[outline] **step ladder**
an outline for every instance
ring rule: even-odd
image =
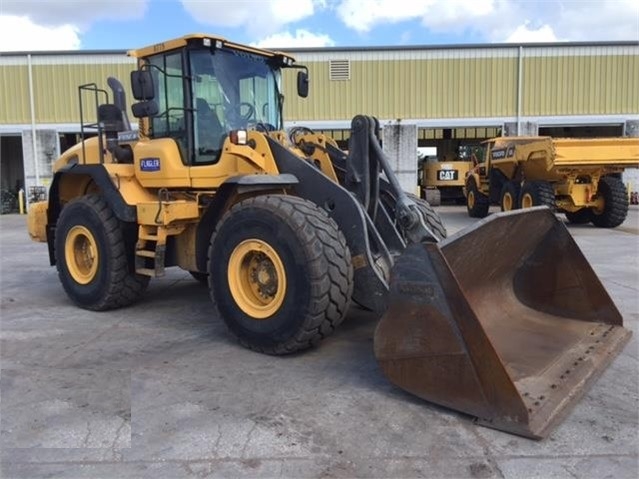
[[[137,274],[153,277],[161,277],[165,275],[165,262],[166,242],[169,231],[164,225],[139,225],[138,238],[135,255],[135,269]]]

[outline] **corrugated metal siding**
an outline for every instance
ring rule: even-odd
[[[554,115],[586,115],[639,113],[639,55],[629,55],[597,56],[540,56],[523,58],[523,82],[522,87],[524,92],[522,114],[531,116]]]
[[[393,119],[427,118],[486,117],[512,115],[516,113],[517,60],[513,58],[456,59],[359,61],[351,62],[351,81],[330,81],[328,72],[329,61],[308,63],[311,80],[311,93],[307,100],[298,100],[294,89],[295,82],[292,73],[285,76],[285,93],[288,99],[285,106],[286,119],[293,121],[307,119],[320,120],[343,119],[362,113]]]
[[[22,123],[30,122],[30,116],[28,76],[28,67],[25,65],[9,65],[0,68],[0,102],[1,106],[0,122],[7,124]]]
[[[107,90],[111,99],[111,90],[107,87],[106,80],[108,76],[114,76],[120,80],[124,86],[127,93],[127,98],[130,103],[133,97],[130,91],[130,73],[135,65],[129,64],[66,64],[62,65],[33,65],[33,79],[36,117],[38,122],[47,123],[64,123],[79,122],[79,109],[78,86],[82,84],[95,83],[101,88]],[[84,111],[85,121],[94,122],[96,115],[92,97],[87,94],[83,98],[83,103],[86,107]],[[27,116],[26,121],[30,121]]]
[[[309,65],[312,91],[308,99],[298,99],[295,90],[295,69],[284,72],[285,118],[290,121],[345,121],[360,113],[375,115],[382,119],[437,119],[514,117],[517,112],[517,83],[518,47],[501,47],[491,48],[408,49],[351,51],[345,50],[302,53],[296,55],[300,62]],[[522,116],[639,114],[639,45],[580,46],[558,46],[523,47]],[[94,82],[105,89],[107,75],[117,76],[129,92],[129,73],[135,66],[134,59],[111,53],[93,54],[32,54],[37,123],[79,123],[77,85]],[[0,99],[3,105],[1,124],[29,124],[31,120],[29,110],[27,54],[0,56]],[[329,62],[342,59],[351,61],[351,80],[329,81]],[[86,116],[93,121],[96,113],[90,108]]]

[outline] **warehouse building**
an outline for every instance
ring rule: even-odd
[[[593,43],[516,44],[358,48],[328,48],[289,50],[299,62],[308,66],[311,80],[311,93],[307,99],[298,99],[295,94],[294,72],[286,72],[284,80],[286,126],[302,125],[329,133],[346,146],[351,118],[361,113],[377,116],[383,129],[384,147],[400,158],[395,166],[404,185],[416,183],[417,147],[436,147],[439,157],[454,156],[458,147],[498,135],[535,134],[578,137],[609,136],[639,136],[639,42],[597,42]],[[51,179],[51,164],[60,153],[78,141],[82,123],[95,121],[95,107],[84,107],[86,118],[80,118],[78,85],[93,83],[106,90],[106,77],[116,76],[126,85],[136,62],[123,51],[75,51],[50,53],[37,52],[7,53],[0,55],[0,90],[3,112],[0,118],[1,189],[6,190],[47,186]]]

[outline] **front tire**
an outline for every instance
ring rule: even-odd
[[[479,191],[474,178],[472,176],[468,178],[466,186],[467,192],[467,207],[468,215],[473,218],[485,218],[488,214],[490,205],[489,198]]]
[[[266,195],[247,199],[233,206],[223,217],[213,235],[209,249],[208,270],[211,297],[228,328],[245,347],[268,354],[286,354],[313,346],[332,333],[343,320],[350,304],[353,287],[353,272],[350,253],[344,237],[333,220],[313,203],[297,197],[280,195]]]
[[[419,198],[415,195],[408,193],[408,197],[413,200],[424,218],[427,225],[436,235],[439,240],[445,239],[447,236],[447,232],[442,220],[438,214],[427,201]]]
[[[619,226],[625,221],[628,211],[628,198],[626,189],[621,179],[610,176],[605,176],[599,180],[597,197],[603,199],[603,207],[592,209],[592,222],[595,226],[605,228],[613,228]]]
[[[148,277],[135,274],[132,257],[135,240],[133,230],[127,230],[127,226],[119,221],[103,198],[97,195],[87,195],[75,199],[63,208],[56,225],[55,242],[55,254],[57,268],[60,280],[68,296],[79,306],[85,309],[99,311],[127,306],[137,300],[145,290],[149,281]]]

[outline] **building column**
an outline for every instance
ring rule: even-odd
[[[36,152],[33,151],[33,147],[32,130],[22,130],[22,143],[24,172],[25,184],[24,186],[27,199],[29,196],[30,187],[39,186],[44,186],[48,189],[52,179],[52,165],[60,154],[59,149],[58,132],[52,129],[42,130],[35,130],[35,137]]]
[[[519,125],[519,134],[517,128],[517,122],[504,122],[503,136],[538,136],[539,132],[539,127],[538,123],[534,122],[526,121],[521,121]]]
[[[639,120],[627,120],[625,123],[625,129],[624,127],[625,136],[630,137],[639,137]]]
[[[417,125],[413,124],[397,124],[383,125],[382,136],[382,144],[385,154],[389,157],[391,168],[395,173],[403,190],[410,193],[416,193],[418,185],[417,138]]]
[[[635,168],[628,168],[623,171],[622,178],[627,188],[631,204],[637,204],[639,187],[639,169]],[[624,133],[626,137],[630,137],[639,138],[639,120],[628,120],[625,122]]]

